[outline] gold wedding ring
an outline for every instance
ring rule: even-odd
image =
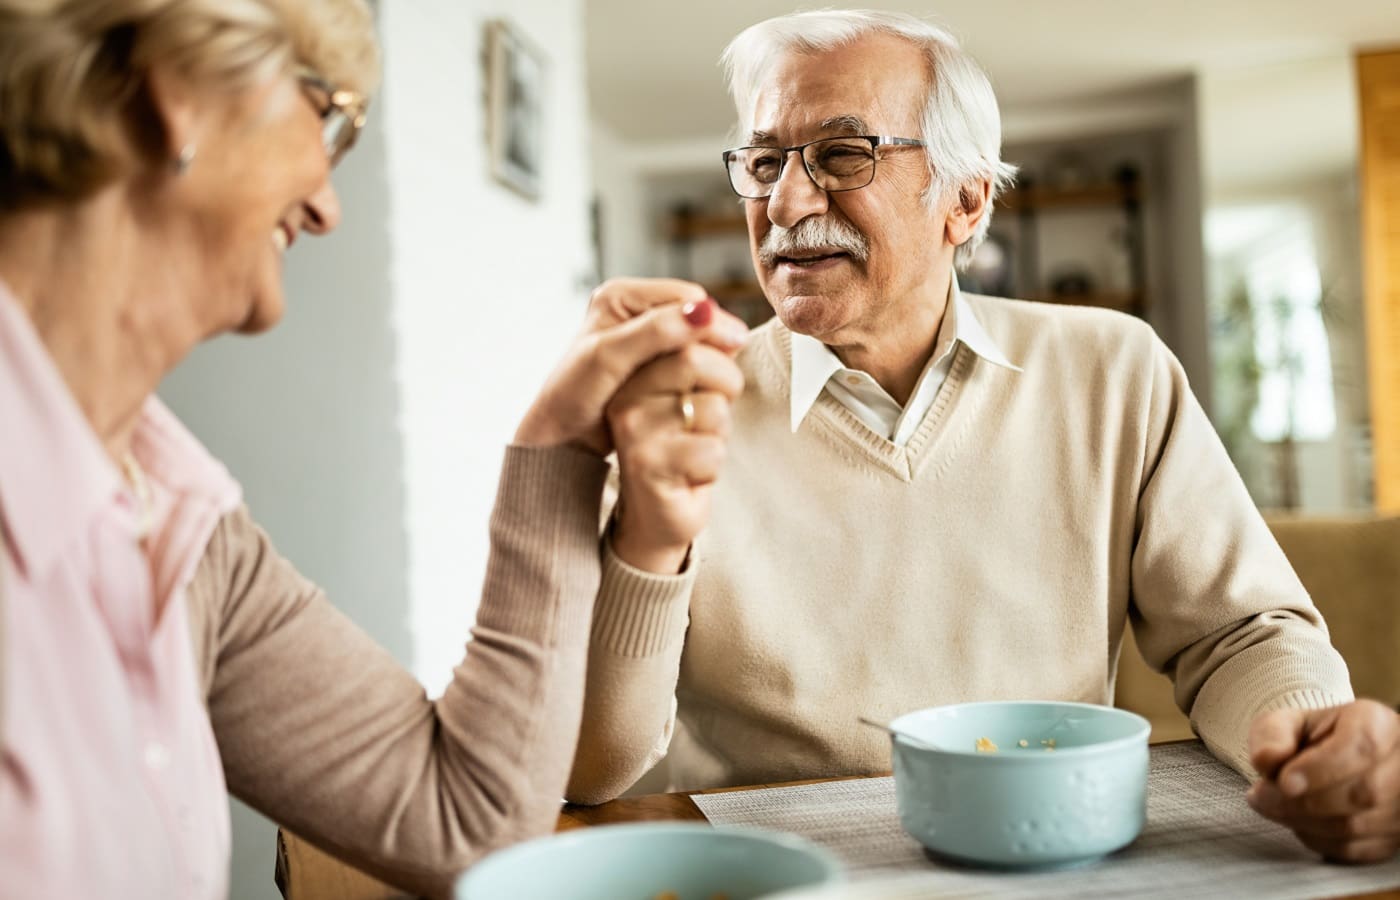
[[[688,392],[682,392],[678,394],[678,402],[682,423],[683,429],[688,432],[693,431],[695,427],[695,408],[692,394]]]

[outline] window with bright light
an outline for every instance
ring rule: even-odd
[[[1293,214],[1277,218],[1275,226],[1250,245],[1242,266],[1255,326],[1255,350],[1260,369],[1258,402],[1250,421],[1251,430],[1261,441],[1276,442],[1290,436],[1296,440],[1325,440],[1333,434],[1336,424],[1330,352],[1322,311],[1322,288],[1310,223],[1300,210],[1289,210]]]

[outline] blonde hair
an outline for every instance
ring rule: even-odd
[[[367,95],[378,85],[379,61],[371,12],[363,0],[0,0],[0,210],[37,202],[79,199],[134,167],[143,155],[140,115],[133,107],[147,70],[155,61],[174,67],[187,78],[237,89],[251,86],[298,65],[309,66],[331,82]]]
[[[752,118],[758,85],[781,56],[789,52],[822,53],[846,46],[867,35],[882,33],[904,38],[924,52],[929,70],[929,91],[920,115],[932,181],[926,199],[930,206],[953,193],[966,208],[972,205],[965,190],[984,179],[991,183],[990,197],[975,233],[954,252],[957,266],[965,269],[988,232],[994,198],[1013,182],[1017,167],[1001,161],[1001,125],[998,105],[988,77],[952,34],[938,26],[904,13],[867,10],[825,10],[790,14],[769,19],[745,29],[727,46],[720,60],[743,128]]]

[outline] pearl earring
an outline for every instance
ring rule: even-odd
[[[183,175],[188,171],[194,160],[196,155],[196,150],[195,145],[191,143],[183,146],[174,162],[174,170],[177,175]]]

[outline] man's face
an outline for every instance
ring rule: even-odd
[[[755,271],[775,312],[788,328],[835,345],[859,342],[899,325],[901,312],[923,302],[941,303],[937,286],[947,281],[936,276],[951,265],[952,247],[945,239],[946,206],[930,211],[922,198],[931,181],[924,150],[918,147],[881,146],[873,182],[860,190],[827,193],[815,187],[798,154],[791,154],[770,198],[745,201]],[[829,53],[813,55],[791,53],[781,58],[760,85],[746,143],[786,147],[825,137],[860,134],[923,138],[920,116],[928,90],[926,59],[914,45],[897,38],[876,34]],[[841,247],[864,243],[866,259]],[[850,241],[852,228],[863,240]],[[786,229],[799,231],[784,241]]]

